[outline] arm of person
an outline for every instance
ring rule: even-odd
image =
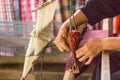
[[[105,38],[101,40],[102,44],[103,51],[104,50],[120,50],[120,37],[108,37],[110,38]]]
[[[83,24],[87,22],[88,22],[88,20],[86,16],[81,10],[77,10],[74,14],[74,18],[73,20],[73,16],[71,16],[71,25],[70,22],[70,18],[65,21],[61,27],[60,30],[63,29],[65,29],[67,32],[70,26],[74,26],[74,19],[75,19],[76,26]]]
[[[89,23],[92,25],[93,25],[97,22],[101,21],[102,19],[107,18],[113,17],[120,14],[120,0],[106,0],[108,1],[104,0],[89,0],[86,5],[87,6],[85,6],[81,8],[82,12],[86,15],[87,18]],[[86,65],[90,64],[93,60],[95,56],[96,56],[103,50],[120,50],[120,38],[112,37],[108,37],[110,38],[98,39],[92,39],[90,40],[79,49],[76,52],[76,57],[79,58],[80,63],[81,62],[85,60],[87,60],[86,63]]]
[[[95,38],[91,39],[80,48],[76,51],[76,56],[79,60],[81,62],[85,61],[86,60],[87,60],[85,64],[88,65],[93,61],[94,57],[95,57],[99,54],[100,54],[101,51],[106,50],[120,50],[120,38],[118,37],[110,37],[106,38],[101,38],[103,39],[99,38]]]
[[[68,37],[69,27],[75,25],[74,24],[73,16],[71,16],[71,21],[72,25],[70,23],[70,18],[63,23],[59,31],[57,36],[54,41],[54,43],[61,52],[66,51],[64,50],[69,51],[70,50],[68,44]],[[74,14],[74,18],[77,26],[78,25],[88,22],[87,21],[89,20],[87,18],[81,10],[79,10]]]
[[[74,14],[75,18],[75,21],[77,25],[83,24],[83,23],[87,22],[91,24],[92,25],[93,25],[98,22],[105,18],[112,17],[116,16],[116,15],[120,14],[120,7],[119,9],[120,5],[120,0],[106,0],[108,1],[104,0],[88,0],[88,3],[87,1],[84,7],[83,7]],[[60,51],[69,50],[68,43],[67,45],[68,32],[70,24],[70,19],[69,19],[65,21],[61,27],[55,40],[54,41],[55,45],[57,46]],[[73,26],[74,21],[72,16],[72,20],[71,21]]]

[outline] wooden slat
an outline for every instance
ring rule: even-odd
[[[107,51],[102,51],[102,65],[101,74],[102,72],[101,76],[101,80],[110,80],[110,68],[109,64],[110,66],[109,56],[109,52]]]
[[[59,63],[57,64],[62,63],[66,63],[68,59],[69,55],[68,53],[62,54],[64,53],[59,54],[61,53],[55,53],[57,54],[48,53],[50,54],[46,54],[44,58],[44,63],[52,63],[50,64],[55,63]],[[0,64],[24,64],[24,62],[25,56],[0,56]],[[38,64],[41,60],[40,58],[38,61]]]
[[[101,80],[111,80],[110,77],[110,66],[109,62],[110,64],[109,59],[109,52],[107,51],[102,51],[102,59],[101,63],[102,61],[101,72]],[[108,18],[106,19],[104,19],[103,22],[103,30],[109,30],[109,36],[108,34],[109,37],[112,36],[112,32],[111,34],[112,30],[112,28],[110,27],[112,27],[110,23],[112,21]]]
[[[0,46],[4,46],[13,47],[25,47],[27,45],[28,41],[28,39],[26,38],[19,38],[13,37],[15,38],[11,37],[0,36]]]

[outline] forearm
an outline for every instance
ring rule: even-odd
[[[120,38],[116,37],[108,37],[110,38],[105,38],[101,40],[102,44],[103,50],[120,50]]]
[[[73,20],[73,16],[71,16],[71,21],[70,23],[70,18],[64,22],[62,26],[61,27],[61,28],[68,29],[69,29],[70,26],[74,26],[74,19],[75,19],[76,26],[86,23],[88,20],[87,18],[81,10],[78,10],[76,13],[75,11],[74,18]]]

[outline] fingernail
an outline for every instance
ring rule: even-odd
[[[77,55],[77,50],[76,53]]]
[[[80,59],[78,60],[81,62],[82,62]]]
[[[85,63],[85,65],[88,65],[88,63]]]
[[[62,52],[65,51],[61,49],[60,51]]]

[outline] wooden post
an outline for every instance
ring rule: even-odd
[[[109,53],[108,51],[102,51],[102,59],[101,63],[102,61],[101,66],[101,80],[111,80],[110,77],[110,66]],[[103,22],[103,30],[107,29],[108,31],[109,29],[108,33],[109,31],[109,35],[107,36],[112,37],[113,35],[112,34],[113,30],[112,23],[112,19],[104,19]]]
[[[101,72],[101,80],[110,80],[110,68],[109,63],[110,65],[109,56],[109,52],[107,51],[102,51],[102,58],[101,69],[102,67]]]
[[[64,80],[75,80],[75,74],[74,76],[73,72],[69,71],[65,71],[65,73],[63,79]]]

